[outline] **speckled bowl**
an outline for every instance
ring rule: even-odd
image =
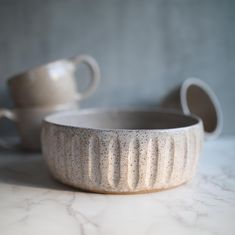
[[[192,178],[194,174],[203,139],[203,131],[202,122],[197,118],[193,116],[188,116],[178,113],[149,110],[125,110],[119,109],[115,110],[91,109],[80,111],[66,112],[49,116],[44,120],[42,132],[42,146],[43,156],[51,172],[55,178],[64,183],[88,191],[106,193],[119,193],[123,194],[127,193],[150,192],[174,187],[183,184]]]

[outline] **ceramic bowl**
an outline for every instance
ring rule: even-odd
[[[152,110],[129,110],[121,109],[113,110],[91,109],[89,110],[64,112],[59,114],[54,114],[45,118],[42,130],[42,146],[43,156],[53,176],[60,181],[66,184],[88,191],[103,193],[120,193],[118,194],[158,191],[159,190],[170,188],[183,184],[192,178],[194,174],[202,144],[203,138],[203,129],[201,120],[191,115],[186,115],[174,112],[167,112]]]

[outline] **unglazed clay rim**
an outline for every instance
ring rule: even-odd
[[[43,122],[47,123],[51,125],[63,127],[67,128],[71,128],[87,130],[100,131],[124,131],[128,132],[145,131],[150,131],[165,132],[163,133],[170,132],[174,132],[178,130],[182,130],[187,129],[202,123],[202,120],[195,115],[190,113],[188,114],[183,114],[174,110],[167,110],[161,109],[139,108],[88,108],[90,109],[62,111],[61,112],[49,115],[44,118]],[[176,115],[181,116],[188,119],[194,120],[195,122],[194,124],[178,127],[170,128],[158,129],[154,128],[146,129],[133,129],[117,128],[119,129],[113,128],[98,128],[84,127],[76,126],[68,124],[60,124],[48,119],[52,119],[55,117],[67,116],[72,115],[82,115],[86,114],[90,115],[94,114],[95,115],[103,112],[109,113],[114,112],[124,113],[127,112],[150,112],[162,114]]]
[[[216,113],[217,123],[216,127],[213,132],[206,132],[205,130],[205,135],[206,139],[213,139],[219,136],[221,133],[223,125],[223,119],[222,110],[219,102],[217,97],[213,91],[209,86],[208,84],[197,78],[187,78],[183,83],[180,88],[180,103],[184,114],[188,115],[192,114],[190,111],[188,102],[187,101],[187,91],[189,87],[193,85],[198,87],[198,88],[202,89],[202,91],[206,93],[210,99],[214,107]]]

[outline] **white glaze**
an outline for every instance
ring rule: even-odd
[[[131,193],[155,191],[171,188],[182,184],[189,181],[194,175],[203,140],[203,131],[201,121],[192,117],[176,113],[144,110],[111,110],[90,109],[77,112],[68,112],[52,115],[46,118],[43,124],[42,133],[42,146],[43,156],[50,170],[55,178],[66,184],[86,190],[95,192],[108,193]],[[128,125],[139,129],[121,129],[117,128]],[[105,129],[106,126],[111,127],[115,125],[115,129]],[[150,122],[152,129],[146,129]],[[169,128],[173,123],[175,128]],[[92,128],[95,125],[98,129]],[[164,125],[169,125],[162,129]],[[90,128],[84,128],[84,125]]]

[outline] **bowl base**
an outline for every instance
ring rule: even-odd
[[[184,182],[178,185],[177,185],[170,187],[158,189],[147,190],[143,190],[132,192],[116,192],[112,191],[98,190],[91,190],[78,187],[75,186],[67,183],[65,183],[57,179],[56,180],[65,185],[71,187],[76,190],[86,193],[104,194],[115,195],[130,195],[143,194],[159,192],[169,190],[182,186],[183,185],[188,183],[186,182]]]

